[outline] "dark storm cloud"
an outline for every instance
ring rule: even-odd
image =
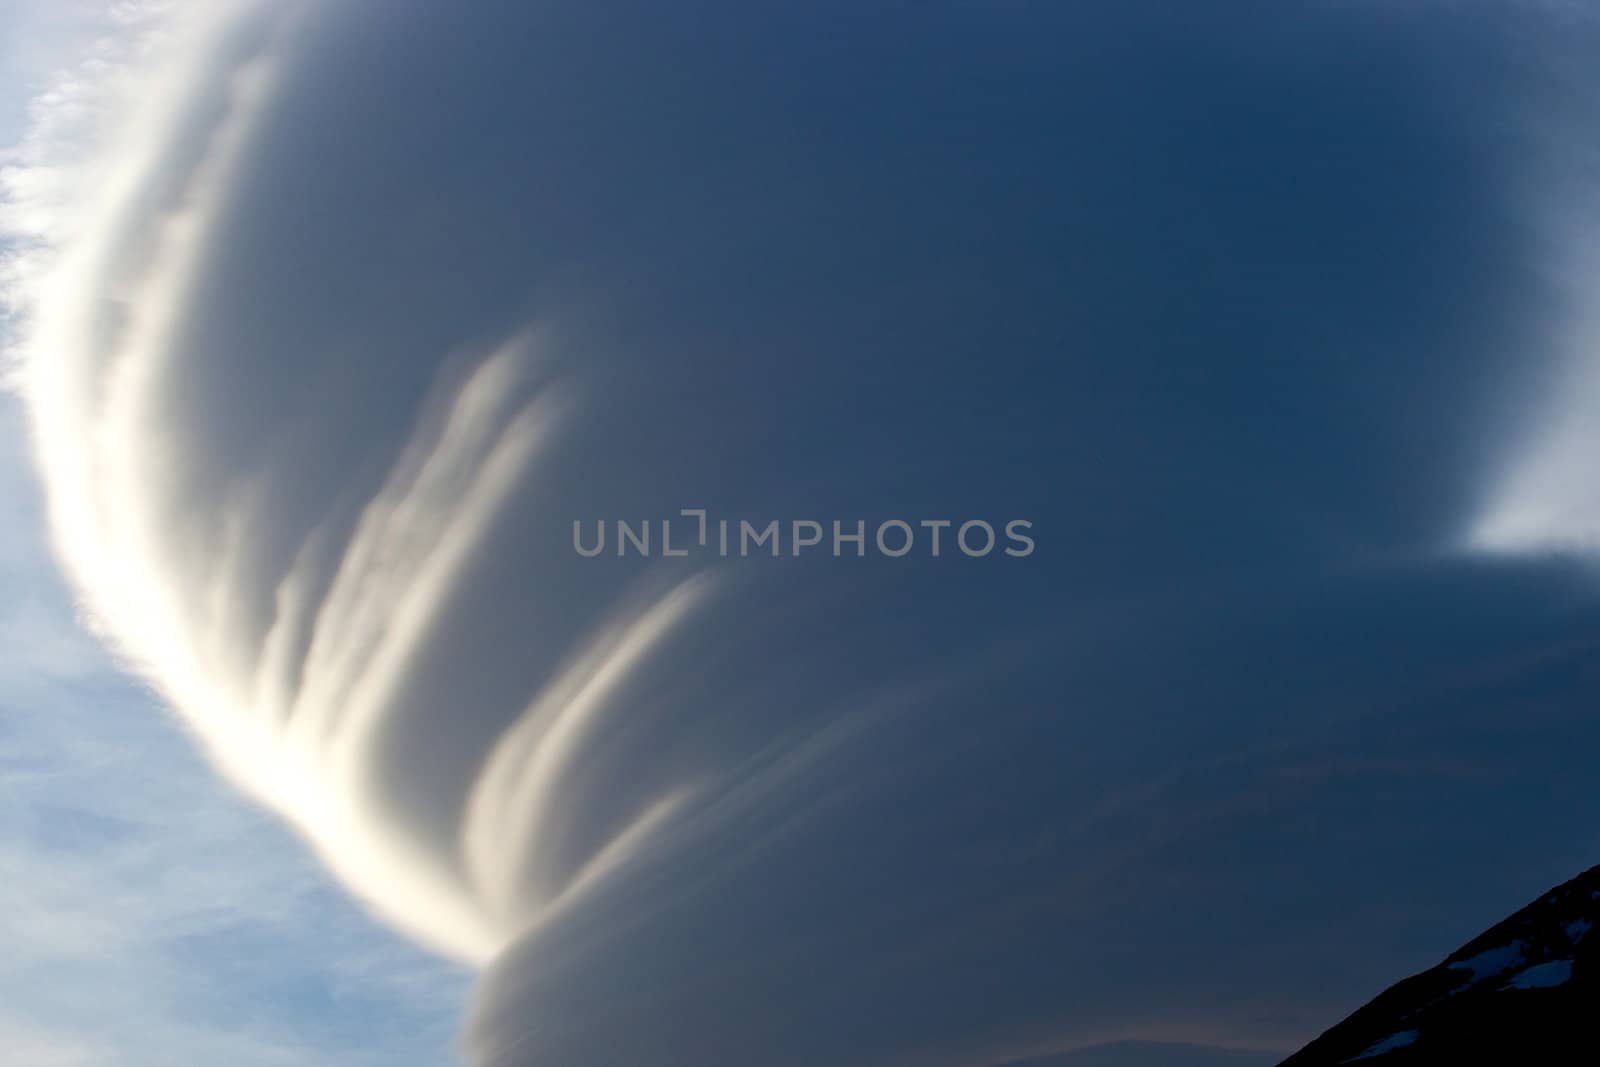
[[[214,76],[192,76],[198,114],[142,148],[153,173],[86,254],[127,267],[39,283],[31,312],[38,336],[121,298],[107,329],[69,346],[66,370],[32,349],[23,368],[66,559],[104,622],[248,787],[290,816],[378,911],[436,947],[487,964],[467,1040],[481,1064],[980,1065],[1124,1041],[1281,1048],[1568,865],[1589,835],[1593,612],[1569,563],[1460,555],[1499,455],[1527,430],[1503,410],[1554,364],[1545,234],[1527,220],[1525,109],[1545,91],[1532,58],[1587,26],[1483,3],[1471,10],[1231,3],[1192,13],[1025,4],[482,4],[464,11],[402,2],[268,10],[254,76],[219,104]],[[682,507],[753,520],[1030,519],[1032,556],[754,559],[578,557],[572,521],[672,519]]]

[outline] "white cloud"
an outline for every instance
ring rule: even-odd
[[[0,534],[0,786],[8,798],[0,822],[0,911],[5,914],[7,949],[0,957],[0,1044],[9,1060],[35,1067],[101,1067],[137,1063],[221,1063],[265,1067],[445,1062],[451,1057],[453,1023],[466,977],[376,929],[335,894],[305,851],[280,826],[240,804],[188,751],[189,739],[156,708],[148,691],[114,672],[105,652],[84,633],[52,570],[20,417],[9,397],[0,409],[0,496],[8,506]],[[136,146],[153,131],[122,120],[131,103],[158,125],[170,116],[183,66],[169,78],[144,73],[171,61],[187,31],[168,21],[173,4],[121,3],[97,12],[89,6],[20,13],[51,35],[60,56],[85,47],[90,56],[49,79],[32,101],[29,137],[0,159],[6,295],[21,318],[5,324],[13,353],[47,275],[52,278],[108,217],[88,209],[132,177],[137,148],[97,150],[110,142]],[[32,54],[0,62],[0,72],[13,87],[20,64],[35,75],[51,58]],[[225,5],[212,5],[204,24],[223,14]]]
[[[1518,116],[1526,158],[1518,205],[1543,273],[1537,293],[1543,312],[1524,334],[1516,363],[1517,380],[1505,383],[1497,435],[1504,445],[1488,464],[1482,503],[1464,536],[1467,548],[1498,554],[1572,554],[1589,558],[1600,552],[1600,483],[1593,475],[1600,462],[1600,320],[1594,297],[1600,286],[1600,265],[1595,238],[1600,231],[1600,148],[1592,136],[1594,111],[1600,107],[1600,87],[1586,51],[1595,20],[1592,9],[1576,6],[1563,14],[1573,21],[1573,41],[1558,49],[1545,49],[1539,73],[1541,89],[1528,109]]]

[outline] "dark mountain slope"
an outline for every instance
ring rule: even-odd
[[[1314,1067],[1351,1063],[1381,1067],[1480,1063],[1524,1067],[1548,1064],[1600,1064],[1600,933],[1600,870],[1598,866],[1547,893],[1462,947],[1438,966],[1401,981],[1283,1062],[1282,1067]]]

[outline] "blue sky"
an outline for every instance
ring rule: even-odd
[[[0,882],[0,1045],[9,1061],[29,1067],[94,1067],[130,1064],[225,1063],[248,1067],[314,1067],[350,1064],[440,1064],[454,1061],[456,1020],[469,978],[464,971],[421,952],[363,914],[283,826],[240,798],[209,769],[149,689],[119,671],[103,649],[80,629],[45,544],[36,488],[14,402],[0,407],[0,494],[6,513],[0,540]]]
[[[49,549],[40,495],[21,411],[14,397],[0,400],[0,728],[0,930],[0,1046],[11,1063],[39,1067],[213,1062],[262,1067],[356,1064],[439,1064],[457,1061],[456,1021],[470,979],[467,972],[411,945],[357,908],[292,834],[218,778],[150,687],[127,673],[81,623]],[[24,135],[35,96],[100,38],[118,32],[117,11],[94,4],[44,4],[9,0],[0,5],[0,144],[11,146]]]

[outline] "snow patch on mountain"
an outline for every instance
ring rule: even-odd
[[[1507,984],[1506,988],[1517,989],[1551,988],[1565,984],[1570,979],[1572,971],[1572,960],[1561,959],[1549,961],[1525,969]]]
[[[1419,1036],[1417,1030],[1405,1030],[1392,1035],[1372,1045],[1355,1057],[1344,1062],[1355,1062],[1380,1056],[1394,1050],[1414,1044]]]
[[[1465,960],[1450,964],[1450,970],[1466,970],[1470,972],[1470,983],[1474,985],[1488,978],[1497,977],[1517,967],[1524,962],[1525,945],[1519,938],[1506,945],[1486,950]]]

